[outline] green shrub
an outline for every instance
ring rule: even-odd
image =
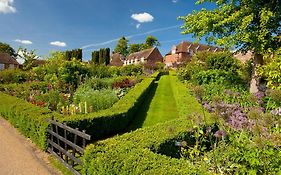
[[[217,52],[219,53],[214,53],[209,55],[207,58],[206,62],[208,70],[209,69],[217,69],[236,73],[240,66],[237,59],[234,58],[232,53],[228,52]]]
[[[44,150],[46,150],[47,146],[47,139],[46,128],[48,127],[48,123],[44,121],[46,118],[50,118],[51,116],[55,114],[48,110],[43,108],[37,107],[23,100],[4,94],[0,92],[0,116],[4,117],[6,119],[25,136],[29,138],[40,148]]]
[[[15,84],[0,84],[0,91],[4,92],[5,93],[10,95],[15,96],[22,99],[28,100],[30,99],[28,99],[33,92],[38,91],[43,92],[43,93],[47,92],[48,88],[48,83],[44,82],[28,82],[30,83],[25,82],[27,83]]]
[[[271,60],[266,64],[262,66],[258,69],[259,74],[265,79],[267,83],[266,82],[267,87],[271,88],[272,89],[277,89],[281,90],[281,50],[280,53],[275,55],[275,57],[269,59]]]
[[[73,101],[74,99],[74,104],[79,105],[79,103],[84,103],[86,102],[89,107],[93,109],[93,111],[97,111],[111,107],[114,103],[118,101],[118,99],[117,95],[113,90],[109,89],[96,90],[91,88],[78,88],[74,95]]]
[[[129,76],[142,75],[143,73],[143,65],[139,64],[140,65],[131,65],[123,66],[121,69],[121,75],[125,76]]]
[[[30,79],[29,72],[20,70],[21,69],[6,69],[8,70],[4,70],[0,71],[0,83],[6,83],[4,84],[15,83],[21,83],[26,81]]]
[[[224,84],[242,84],[242,81],[238,75],[232,72],[227,71],[218,69],[214,69],[216,70],[211,70],[201,71],[196,74],[193,76],[191,81],[201,85],[202,84],[207,84],[217,82],[215,83]]]
[[[146,78],[140,83],[135,86],[123,97],[110,108],[96,112],[85,115],[72,115],[68,117],[63,118],[59,118],[59,120],[65,123],[74,128],[83,128],[88,134],[92,135],[92,138],[95,139],[103,138],[109,135],[115,134],[124,131],[130,122],[131,122],[135,115],[135,113],[142,103],[156,78]]]
[[[180,150],[174,146],[175,142],[181,140],[186,137],[187,131],[191,129],[195,123],[202,122],[204,121],[202,116],[203,114],[202,107],[190,93],[183,83],[176,81],[176,83],[172,85],[174,96],[177,104],[180,117],[179,119],[173,120],[150,127],[142,128],[130,133],[128,133],[102,141],[96,143],[88,146],[83,157],[84,163],[83,174],[208,174],[208,170],[203,164],[197,167],[193,166],[190,162],[185,160],[172,158],[165,155],[160,155],[164,152],[169,152],[171,147],[176,152]],[[213,122],[210,116],[206,111],[206,123],[209,124]],[[162,145],[166,145],[171,144],[168,148]],[[176,78],[175,76],[170,78]]]
[[[137,130],[133,132],[124,134],[120,136],[101,141],[88,146],[83,157],[84,165],[83,174],[157,174],[208,174],[207,168],[203,165],[198,167],[194,166],[188,161],[181,159],[176,159],[160,154],[160,152],[165,152],[162,145],[168,142],[172,144],[172,147],[178,151],[178,147],[174,146],[175,141],[182,140],[182,137],[185,137],[185,133],[192,128],[192,121],[197,119],[189,117],[188,119],[184,118],[174,120],[158,125]]]

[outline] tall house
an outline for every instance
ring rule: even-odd
[[[173,46],[170,52],[165,56],[164,63],[165,63],[167,67],[174,67],[183,63],[186,61],[190,60],[193,55],[197,52],[205,51],[214,52],[223,51],[223,49],[218,47],[201,44],[189,42],[188,41],[184,41],[182,42],[176,46]]]
[[[133,53],[128,56],[124,62],[124,65],[138,64],[142,63],[144,64],[155,65],[155,63],[159,62],[163,62],[163,57],[157,47],[153,47],[155,48],[148,49],[141,51]]]

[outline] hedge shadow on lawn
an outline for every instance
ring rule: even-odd
[[[130,123],[128,128],[126,132],[134,131],[135,130],[142,127],[144,122],[146,119],[152,100],[154,97],[158,86],[158,82],[161,76],[158,76],[152,85],[152,86],[147,94],[145,99],[141,105],[139,106],[143,106],[136,111],[135,119]]]

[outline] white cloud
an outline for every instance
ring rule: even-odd
[[[28,45],[34,44],[33,43],[33,42],[29,40],[23,40],[17,39],[13,41],[23,44]]]
[[[172,0],[173,3],[176,3],[180,0]]]
[[[139,29],[141,25],[142,24],[137,23],[139,24],[136,24],[136,28]]]
[[[14,5],[13,4],[14,0],[0,0],[0,13],[5,13],[3,14],[10,13],[14,13],[16,12],[16,8],[12,6]]]
[[[57,41],[52,41],[54,42],[50,42],[50,45],[61,47],[66,47],[66,43],[65,42]]]
[[[151,22],[155,19],[154,18],[151,14],[144,12],[145,13],[133,14],[132,13],[131,18],[139,22],[140,23]]]

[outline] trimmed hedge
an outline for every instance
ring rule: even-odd
[[[0,92],[0,116],[2,116],[6,119],[24,135],[29,138],[42,150],[46,150],[47,146],[47,135],[46,131],[48,124],[44,119],[53,117],[56,119],[67,124],[72,127],[82,129],[92,136],[93,139],[103,138],[104,137],[111,134],[115,134],[124,130],[133,118],[136,110],[143,101],[150,87],[157,77],[158,74],[154,74],[151,78],[147,78],[138,84],[116,103],[111,108],[94,113],[92,113],[81,115],[75,115],[67,117],[51,111],[47,109],[35,106],[21,99]]]
[[[186,160],[173,158],[160,154],[172,152],[175,153],[178,151],[176,147],[169,145],[174,145],[175,141],[180,141],[187,137],[188,133],[193,126],[196,119],[197,121],[197,115],[193,115],[194,112],[199,115],[203,115],[203,112],[199,104],[194,97],[190,94],[185,86],[179,82],[173,87],[174,92],[176,92],[175,97],[178,105],[182,105],[186,107],[178,106],[181,118],[163,123],[154,126],[136,130],[136,131],[111,138],[88,146],[85,152],[83,159],[84,163],[83,174],[161,174],[208,174],[208,169],[202,165],[194,166]],[[213,123],[208,112],[206,116],[207,125]]]
[[[152,78],[146,78],[140,83],[136,85],[123,97],[110,108],[100,111],[94,113],[90,113],[86,115],[75,115],[67,117],[57,118],[62,122],[74,128],[79,128],[84,130],[91,135],[93,140],[99,139],[115,134],[119,133],[124,131],[135,116],[136,111],[140,106],[145,98],[153,83],[156,80],[158,73],[152,76]]]
[[[48,123],[44,121],[44,119],[49,118],[53,115],[55,114],[50,111],[50,110],[43,108],[38,107],[31,104],[21,99],[15,98],[17,97],[10,96],[0,92],[0,116],[4,117],[6,119],[15,127],[25,136],[29,138],[41,149],[46,150],[47,146],[46,138],[47,140],[46,131],[47,126],[48,128]]]

